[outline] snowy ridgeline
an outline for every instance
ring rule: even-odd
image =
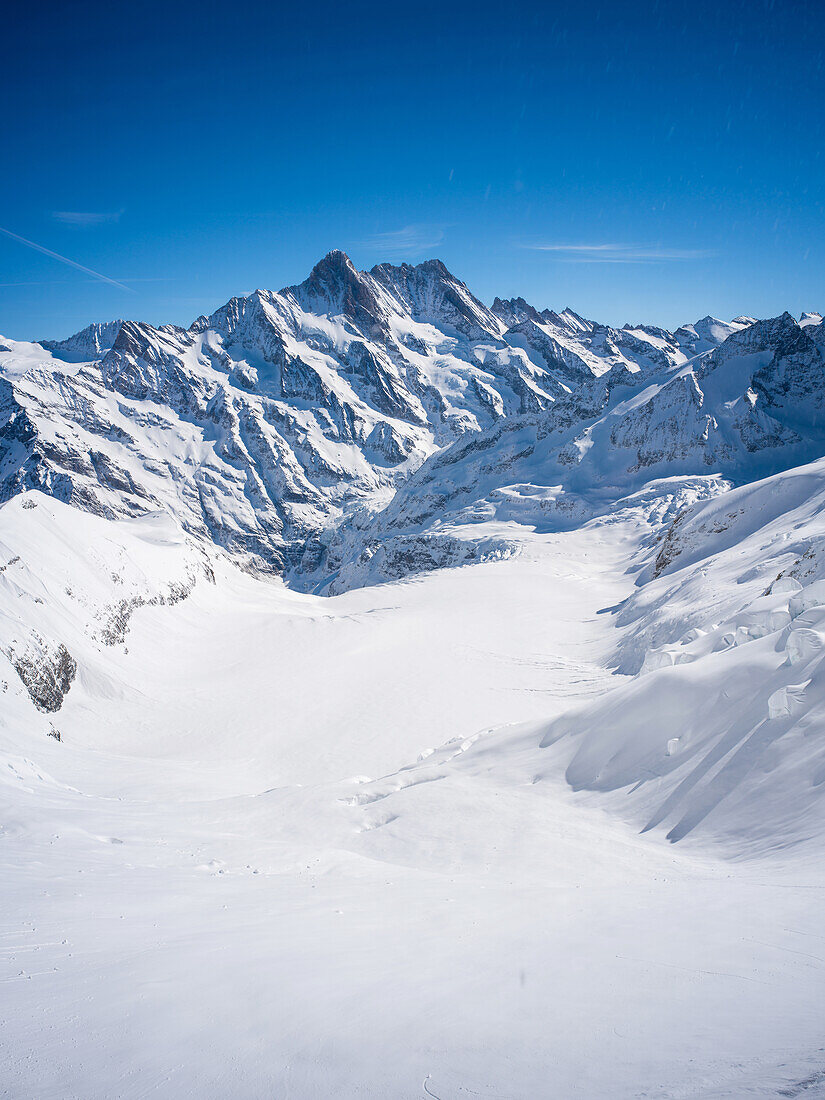
[[[93,325],[67,340],[30,344],[0,340],[0,500],[33,488],[101,516],[128,517],[163,510],[197,540],[223,547],[248,569],[281,573],[296,589],[330,591],[512,552],[509,542],[486,536],[456,538],[446,527],[492,519],[558,530],[614,508],[616,500],[660,477],[715,474],[738,484],[817,458],[825,445],[824,327],[818,315],[725,322],[708,318],[672,332],[644,325],[616,329],[586,320],[572,311],[539,311],[521,299],[495,301],[489,310],[438,261],[357,272],[343,252],[332,252],[301,285],[236,299],[186,329],[121,321]]]

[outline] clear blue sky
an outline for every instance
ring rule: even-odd
[[[670,326],[700,316],[825,308],[825,4],[777,2],[545,3],[228,3],[109,3],[15,4],[3,25],[0,227],[125,286],[113,285],[0,233],[0,332],[15,338],[61,337],[93,320],[119,316],[186,323],[236,294],[300,281],[329,248],[344,248],[358,266],[438,256],[483,299],[521,294],[540,307],[567,305],[609,324],[643,320]]]

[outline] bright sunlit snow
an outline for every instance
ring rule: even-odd
[[[668,643],[689,624],[698,639],[676,647],[694,662],[633,678],[609,674],[617,649],[639,633],[626,609],[649,528],[638,511],[567,534],[527,537],[516,558],[324,599],[294,593],[218,562],[214,577],[166,523],[150,518],[111,525],[33,493],[14,499],[2,511],[4,639],[24,617],[43,638],[61,636],[79,663],[77,679],[58,714],[37,714],[13,667],[3,659],[3,938],[4,1036],[11,1096],[183,1095],[416,1096],[456,1097],[770,1095],[821,1067],[823,765],[820,634],[761,618],[753,641],[719,644],[774,569],[790,560],[790,548],[760,528],[776,559],[748,579],[758,553],[737,548],[714,567],[714,606],[696,614],[698,595],[669,623]],[[685,530],[687,566],[675,559],[657,585],[709,585],[700,513]],[[166,601],[134,608],[113,644],[102,642],[114,614],[137,597]],[[804,630],[814,639],[800,661],[787,662],[788,640]],[[779,685],[792,685],[788,713],[768,714]],[[794,516],[821,532],[790,486]],[[788,586],[770,604],[777,616],[798,590]],[[687,834],[676,846],[665,839],[673,824]],[[732,729],[723,700],[739,714]]]
[[[813,315],[619,330],[512,300],[487,309],[437,261],[360,272],[334,252],[299,286],[237,299],[186,329],[121,322],[95,326],[60,344],[0,343],[0,881],[3,1089],[12,1098],[192,1097],[567,1098],[819,1096],[825,1086],[825,504],[823,328]]]

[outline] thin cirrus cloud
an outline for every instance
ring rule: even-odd
[[[4,282],[0,284],[2,288],[42,286],[63,286],[70,285],[73,280],[40,280],[32,281]],[[175,281],[169,277],[123,277],[125,282],[129,283],[138,282],[144,283],[165,282]],[[93,279],[84,280],[84,282],[93,283],[99,280],[99,276]],[[113,280],[117,285],[121,285],[117,280]],[[125,289],[132,289],[130,286]]]
[[[521,246],[532,250],[553,253],[559,261],[574,263],[651,263],[698,260],[712,257],[716,253],[705,249],[677,249],[658,246],[644,246],[608,243],[568,244],[570,243],[532,243]]]
[[[79,227],[91,227],[109,223],[119,222],[124,210],[105,212],[75,211],[52,211],[53,219],[67,225]]]
[[[423,224],[411,224],[396,230],[378,233],[357,242],[360,246],[387,256],[415,256],[438,247],[444,239],[443,227]]]
[[[0,226],[0,233],[25,246],[44,255],[93,277],[95,279],[129,292],[133,292],[131,288],[118,281],[87,267],[48,248],[21,236]]]

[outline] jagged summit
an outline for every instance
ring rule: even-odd
[[[124,320],[119,319],[114,321],[93,323],[64,340],[40,340],[41,345],[57,356],[70,361],[82,361],[94,359],[111,347],[116,339]]]
[[[537,309],[521,297],[503,300],[497,296],[492,303],[491,310],[508,328],[527,320],[539,323],[544,319]]]
[[[324,266],[331,269],[346,270],[354,272],[356,270],[350,258],[347,253],[340,249],[332,249],[315,265],[316,268]]]
[[[374,329],[389,332],[391,315],[409,316],[416,322],[449,329],[466,339],[501,338],[502,327],[495,315],[471,293],[465,284],[451,273],[442,261],[434,258],[415,264],[377,264],[369,272],[359,271],[345,252],[337,249],[331,251],[318,262],[304,282],[283,288],[276,297],[291,301],[309,313],[345,317],[368,334]]]
[[[594,322],[583,317],[567,305],[560,315],[554,314],[550,311],[545,311],[545,317],[549,318],[551,314],[554,319],[558,318],[566,326],[583,333],[588,332],[592,332],[596,326]]]
[[[474,296],[463,282],[450,273],[441,260],[431,259],[416,265],[405,264],[393,265],[388,263],[376,265],[369,274],[392,298],[404,310],[417,322],[449,329],[468,339],[477,340],[491,337],[497,341],[503,330],[498,318],[478,299]]]
[[[301,305],[313,312],[328,313],[362,319],[376,320],[382,311],[368,278],[356,269],[347,255],[341,250],[332,250],[316,264],[305,281],[298,285],[285,288],[279,293],[284,296],[291,296]]]
[[[323,288],[331,286],[351,285],[363,282],[361,276],[346,253],[340,250],[334,249],[329,252],[315,264],[307,279],[300,286],[311,292],[316,287]],[[288,286],[281,293],[285,293],[297,288]]]

